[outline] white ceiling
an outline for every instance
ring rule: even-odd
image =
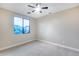
[[[48,9],[46,10],[42,10],[43,13],[37,14],[38,13],[27,14],[27,12],[30,12],[34,9],[29,7],[26,5],[32,4],[30,5],[35,5],[35,3],[0,3],[0,7],[6,9],[7,9],[11,11],[19,13],[30,16],[30,17],[37,18],[47,15],[49,15],[51,12],[52,14],[66,9],[68,9],[74,7],[79,5],[79,4],[75,3],[42,3],[41,6],[48,6]]]

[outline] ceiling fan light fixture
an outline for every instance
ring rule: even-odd
[[[41,10],[40,4],[37,4],[36,9],[35,7],[35,12],[40,12]]]
[[[35,10],[37,12],[41,11],[41,8],[40,7],[36,7]]]

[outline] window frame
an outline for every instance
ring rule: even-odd
[[[14,34],[19,35],[20,35],[20,34],[16,34],[14,30],[14,17],[22,18],[22,25],[23,29],[22,27],[22,33],[21,34],[29,34],[30,32],[30,18],[27,16],[23,17],[25,16],[13,16],[13,30]],[[24,32],[24,19],[29,20],[29,32],[27,33]],[[27,19],[27,17],[28,17],[28,18]]]

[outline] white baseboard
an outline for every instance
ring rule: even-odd
[[[52,45],[53,45],[64,48],[77,52],[79,52],[79,49],[71,47],[64,45],[52,42],[45,40],[38,40]]]
[[[0,51],[2,51],[13,47],[21,45],[32,41],[36,41],[34,40],[25,40],[27,41],[17,43],[12,45],[7,46],[2,48],[0,48]]]

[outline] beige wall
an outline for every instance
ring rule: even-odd
[[[38,38],[41,40],[45,40],[53,42],[60,44],[66,45],[71,47],[78,48],[79,48],[79,6],[77,6],[77,7],[66,10],[59,12],[55,13],[55,14],[43,17],[39,19],[38,20]]]
[[[27,34],[19,35],[15,35],[13,32],[13,25],[12,27],[13,23],[13,16],[15,16],[20,15],[24,17],[24,15],[23,15],[9,11],[8,10],[0,9],[0,48],[1,48],[12,45],[18,43],[20,43],[24,41],[35,40],[36,38],[36,23],[35,19],[32,19],[31,17],[30,22],[30,24],[31,28],[30,26],[31,30],[31,33]]]

